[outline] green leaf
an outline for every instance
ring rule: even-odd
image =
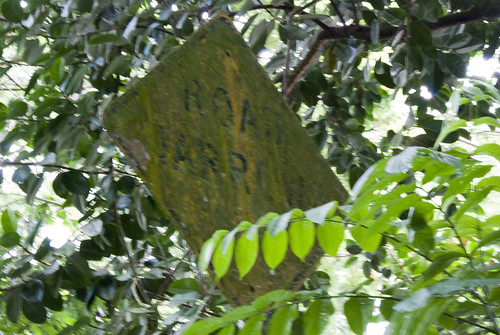
[[[477,126],[485,124],[489,126],[496,127],[500,128],[500,122],[497,120],[491,117],[479,117],[481,118],[474,119],[474,125]]]
[[[183,294],[191,292],[198,292],[200,291],[200,287],[198,281],[192,278],[181,278],[183,279],[176,280],[169,284],[168,288],[167,289],[168,292],[174,294]]]
[[[398,312],[392,313],[389,325],[385,333],[387,335],[397,335],[401,334],[410,335],[415,335],[428,334],[429,329],[438,318],[439,318],[451,301],[455,301],[455,297],[451,298],[433,298],[429,300],[425,308],[420,308],[414,311],[402,313]]]
[[[278,304],[288,301],[293,298],[294,294],[293,292],[281,289],[269,292],[259,297],[252,302],[251,305],[253,307],[257,310],[264,310],[271,305]]]
[[[487,143],[489,144],[484,144],[478,147],[474,152],[475,155],[488,155],[500,161],[500,145],[496,143]]]
[[[217,335],[231,335],[235,333],[236,329],[236,328],[235,324],[229,324],[229,325],[223,328],[218,332],[217,331]]]
[[[248,43],[252,50],[256,55],[263,49],[267,38],[274,27],[274,21],[263,20],[255,26],[250,34],[249,38]]]
[[[6,248],[11,248],[20,244],[20,235],[15,232],[8,232],[3,234],[0,238],[0,245]]]
[[[275,269],[285,258],[288,247],[288,236],[287,231],[283,231],[279,233],[274,237],[267,231],[265,231],[262,243],[263,256],[266,263],[271,269]]]
[[[432,279],[434,276],[443,271],[454,261],[461,257],[465,257],[462,253],[453,251],[454,252],[448,252],[441,254],[434,259],[432,263],[424,273],[423,276],[424,281]]]
[[[232,260],[234,247],[234,238],[232,238],[229,243],[227,250],[223,250],[223,242],[219,243],[215,250],[212,261],[216,278],[219,279],[225,275],[229,269]]]
[[[362,298],[350,298],[345,302],[344,307],[344,313],[347,319],[349,325],[351,329],[355,334],[359,335],[363,335],[367,325],[369,323],[372,316],[373,308],[373,300]]]
[[[409,297],[401,301],[394,305],[393,309],[398,312],[410,312],[425,307],[432,296],[431,290],[424,288],[419,290]]]
[[[17,217],[16,213],[13,209],[9,208],[8,208],[3,211],[1,220],[2,222],[2,227],[5,233],[6,232],[16,232],[17,230]]]
[[[22,307],[24,315],[32,322],[40,324],[46,321],[47,315],[46,310],[42,303],[36,302],[23,301]]]
[[[103,230],[103,221],[99,218],[98,218],[91,220],[91,221],[80,228],[81,232],[85,234],[90,237],[92,237],[97,236],[101,234]]]
[[[408,147],[403,151],[395,156],[391,157],[388,161],[385,170],[388,173],[399,173],[408,171],[412,167],[413,161],[418,152],[418,147]]]
[[[330,202],[325,204],[308,210],[304,213],[306,218],[315,223],[320,224],[320,225],[324,223],[326,218],[330,215],[334,214],[338,207],[338,202],[336,201],[332,201]]]
[[[274,218],[270,220],[267,226],[267,231],[272,235],[270,236],[275,236],[279,233],[287,229],[292,213],[297,209],[295,209],[288,212]]]
[[[17,322],[19,318],[20,307],[21,301],[20,297],[19,290],[13,290],[9,292],[7,292],[4,296],[5,299],[6,297],[6,310],[7,318],[12,322]]]
[[[287,25],[280,25],[278,30],[279,30],[280,37],[283,41],[290,40],[304,40],[308,35],[306,31],[297,25],[289,24],[285,24]]]
[[[303,319],[303,328],[304,334],[317,335],[321,334],[325,328],[329,321],[331,316],[335,310],[331,300],[327,299],[320,299],[313,301],[304,314]]]
[[[455,131],[461,128],[466,127],[466,121],[462,119],[458,119],[451,122],[444,127],[441,131],[435,142],[434,147],[434,149],[437,149],[440,145],[442,141],[446,138],[446,136]]]
[[[62,184],[72,193],[79,194],[85,196],[87,195],[90,189],[88,180],[81,172],[75,171],[69,171],[62,173],[61,180]]]
[[[245,326],[240,330],[238,334],[241,335],[252,335],[261,334],[262,332],[262,328],[265,317],[263,314],[258,314],[250,318],[245,322]]]
[[[316,235],[320,246],[326,253],[334,257],[336,256],[338,249],[344,238],[345,227],[340,217],[336,217],[331,221],[326,221],[321,225],[317,226],[317,231]]]
[[[106,276],[97,281],[95,289],[96,295],[100,298],[106,301],[112,301],[115,295],[117,287],[117,283],[115,279],[110,276]]]
[[[225,325],[225,321],[220,318],[210,318],[212,319],[198,321],[191,326],[184,332],[183,331],[183,335],[195,335],[210,334],[216,331]]]
[[[291,334],[293,321],[297,318],[298,314],[297,305],[288,305],[276,311],[272,317],[270,321],[269,326],[267,333],[269,335],[284,335]]]
[[[417,45],[425,49],[432,48],[433,46],[433,40],[431,31],[425,24],[421,22],[416,20],[412,20],[409,24],[410,40],[412,44]]]
[[[202,247],[199,257],[198,265],[201,271],[206,271],[211,260],[215,249],[218,245],[220,241],[225,235],[230,232],[226,230],[217,230],[210,239],[205,242]]]
[[[307,220],[299,220],[291,223],[288,233],[289,233],[290,247],[293,253],[300,259],[304,262],[304,259],[309,253],[313,246],[315,242],[315,225],[311,221]]]
[[[41,280],[35,279],[25,284],[21,289],[21,295],[24,300],[31,302],[41,302],[43,298],[44,292],[44,284]]]
[[[64,270],[70,280],[72,285],[76,288],[81,288],[87,286],[92,276],[92,273],[87,261],[78,253],[73,253],[68,259],[66,264]]]
[[[482,247],[488,245],[495,243],[495,244],[499,242],[500,240],[500,230],[496,230],[485,235],[480,241],[476,248],[477,249]]]
[[[244,277],[251,269],[255,263],[257,259],[258,255],[259,243],[258,234],[254,233],[250,230],[243,234],[239,238],[236,243],[235,250],[235,263],[240,275],[240,279]]]
[[[373,19],[370,25],[370,39],[372,44],[377,44],[379,40],[380,31],[380,27],[379,23],[377,19]]]
[[[15,23],[21,22],[23,18],[23,10],[20,4],[20,1],[16,0],[5,0],[7,1],[3,2],[1,7],[2,13],[6,20]]]

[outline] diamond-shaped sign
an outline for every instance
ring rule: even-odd
[[[293,208],[308,209],[333,200],[345,201],[345,191],[302,127],[297,117],[291,112],[259,63],[228,18],[220,16],[201,28],[181,46],[167,56],[147,75],[134,84],[105,111],[104,120],[105,127],[142,178],[166,214],[195,252],[199,252],[202,244],[218,229],[231,229],[242,220],[252,221],[270,211],[283,213]],[[272,273],[266,265],[261,256],[252,270],[240,281],[235,267],[222,279],[219,286],[233,305],[248,303],[260,294],[279,288],[296,289],[313,268],[322,253],[317,247],[303,263],[289,251],[284,262]]]

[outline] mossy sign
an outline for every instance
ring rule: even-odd
[[[199,253],[202,244],[217,229],[231,229],[242,220],[252,221],[269,211],[284,212],[296,207],[307,209],[332,200],[344,201],[345,191],[302,128],[296,116],[288,110],[283,100],[246,44],[227,18],[220,16],[198,30],[188,41],[165,58],[147,75],[131,87],[111,104],[104,114],[105,127],[145,182],[156,200],[193,249]],[[221,280],[220,287],[233,304],[247,303],[262,293],[279,288],[296,289],[321,255],[319,249],[303,262],[290,253],[282,264],[271,274],[261,258],[242,282],[234,268]]]

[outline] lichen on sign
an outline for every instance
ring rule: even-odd
[[[113,101],[104,113],[104,125],[129,161],[146,183],[155,199],[195,252],[199,252],[202,244],[217,229],[231,229],[242,220],[254,220],[269,211],[282,213],[294,208],[308,209],[332,200],[344,201],[347,194],[326,162],[321,156],[295,116],[291,113],[253,54],[227,17],[219,16],[201,28],[184,43],[161,61],[150,73],[130,87],[122,96]],[[243,304],[268,291],[280,288],[291,289],[297,288],[319,259],[321,252],[317,247],[304,263],[289,252],[284,262],[272,273],[261,258],[243,281],[239,281],[236,269],[232,269],[218,284],[233,305]]]

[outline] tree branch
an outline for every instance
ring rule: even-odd
[[[289,96],[292,91],[303,76],[308,68],[315,60],[321,51],[326,42],[333,40],[339,40],[352,38],[368,42],[371,42],[370,31],[370,27],[364,26],[348,25],[350,26],[324,28],[318,35],[315,42],[306,56],[291,76],[288,85],[287,90],[284,95]],[[424,22],[431,30],[435,30],[483,20],[500,18],[500,1],[488,0],[480,7],[475,6],[468,10],[461,12],[447,15],[440,18],[435,22]],[[401,28],[394,26],[385,26],[380,29],[379,40],[385,40],[390,39]]]

